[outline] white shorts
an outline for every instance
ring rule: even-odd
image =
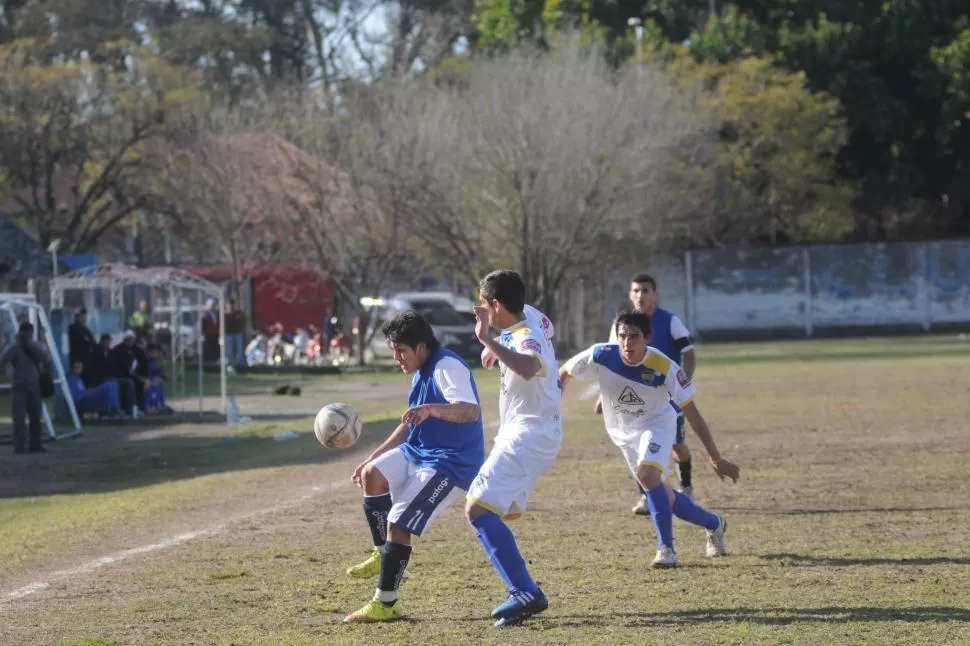
[[[378,469],[388,482],[392,503],[388,516],[388,521],[414,535],[421,536],[429,523],[456,500],[463,492],[448,476],[430,467],[420,467],[410,462],[398,447],[380,456],[372,462],[373,466]]]
[[[557,455],[547,450],[539,451],[531,450],[527,444],[518,442],[495,443],[468,492],[467,497],[469,501],[497,514],[505,520],[514,520],[521,517],[539,476],[551,467]]]
[[[676,421],[659,420],[640,434],[639,439],[625,442],[616,442],[636,480],[637,468],[642,465],[652,466],[661,471],[661,481],[665,482],[676,474],[671,467],[672,450],[676,440]]]

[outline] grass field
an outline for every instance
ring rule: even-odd
[[[463,644],[970,644],[970,486],[970,342],[936,338],[700,346],[696,402],[711,424],[723,453],[743,467],[738,485],[722,483],[706,468],[699,440],[688,438],[696,459],[695,488],[699,502],[729,518],[728,558],[704,559],[704,532],[675,520],[680,567],[672,571],[649,570],[656,540],[649,520],[629,513],[636,496],[625,466],[577,387],[564,404],[567,436],[557,465],[541,478],[525,518],[512,524],[521,548],[551,601],[549,610],[520,628],[493,629],[487,613],[505,594],[457,506],[446,511],[416,548],[400,594],[408,620],[388,625],[347,626],[339,622],[371,596],[375,583],[350,580],[343,571],[366,554],[369,536],[349,473],[401,413],[407,378],[389,376],[307,380],[304,398],[275,406],[294,409],[287,416],[234,429],[235,438],[225,438],[226,427],[174,427],[163,432],[103,428],[28,460],[0,455],[0,478],[23,486],[0,501],[0,644],[353,644],[386,643]],[[363,440],[348,452],[326,452],[306,432],[313,408],[337,398],[356,405],[368,418]],[[488,423],[495,421],[496,374],[478,371]],[[300,430],[297,441],[274,442],[274,431]]]

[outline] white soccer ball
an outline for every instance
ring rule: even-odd
[[[314,433],[319,442],[324,446],[331,449],[344,449],[353,445],[359,438],[362,432],[362,424],[357,413],[350,405],[342,403],[332,403],[323,407],[316,416],[314,423]]]

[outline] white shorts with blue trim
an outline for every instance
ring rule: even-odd
[[[468,491],[467,497],[469,501],[495,513],[505,520],[515,520],[522,516],[539,476],[553,465],[559,450],[559,438],[550,434],[536,442],[523,441],[521,437],[508,441],[497,440]]]
[[[389,522],[407,531],[412,535],[421,536],[430,522],[465,492],[457,486],[450,477],[430,467],[418,466],[409,461],[398,447],[380,456],[372,463],[388,481],[392,504],[388,517]]]
[[[652,466],[661,471],[661,481],[665,482],[676,474],[672,467],[672,452],[676,439],[676,420],[659,419],[651,423],[636,439],[623,442],[615,442],[635,478],[638,467],[642,465]]]

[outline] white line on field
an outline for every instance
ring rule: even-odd
[[[45,581],[35,581],[9,592],[5,593],[0,603],[15,601],[43,591],[49,588],[52,583],[91,572],[102,567],[123,561],[136,556],[174,547],[198,538],[215,536],[223,532],[232,523],[251,519],[256,517],[300,504],[320,494],[347,487],[351,484],[349,480],[343,480],[324,486],[316,485],[309,488],[308,492],[284,505],[279,504],[236,517],[219,526],[175,535],[161,541],[121,551],[86,562],[76,567],[51,573]],[[496,428],[498,423],[489,423],[485,428]]]
[[[275,511],[299,504],[321,493],[333,491],[350,485],[350,480],[331,483],[326,486],[312,486],[307,493],[282,505],[276,505],[238,516],[219,526],[175,535],[161,541],[121,551],[86,562],[76,567],[55,572],[48,576],[46,581],[36,581],[6,593],[0,602],[8,602],[24,598],[47,589],[55,582],[91,572],[104,566],[120,562],[136,556],[174,547],[198,538],[213,536],[222,533],[232,523],[251,519]]]

